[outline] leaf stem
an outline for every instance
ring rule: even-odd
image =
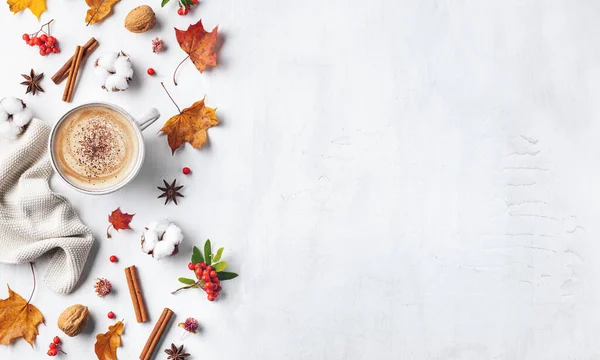
[[[30,302],[31,301],[36,288],[36,278],[34,268],[34,263],[32,262],[30,262],[31,269],[33,277],[33,288],[30,297],[27,302],[26,305],[27,306]]]
[[[173,81],[176,86],[178,85],[177,81],[176,80],[176,75],[179,68],[184,62],[190,58],[190,55],[187,56],[187,57],[182,60],[176,68],[173,75]]]
[[[179,107],[170,94],[166,88],[163,82],[161,82],[161,84],[167,94],[176,107],[178,111],[180,114],[182,113]]]
[[[106,231],[107,237],[108,238],[110,239],[112,237],[109,231],[112,226],[112,224],[110,224],[107,229]]]
[[[104,1],[105,0],[102,0],[98,7],[96,8],[94,13],[91,15],[90,19],[86,25],[86,27],[90,25],[92,21],[99,11],[100,7],[103,5]]]

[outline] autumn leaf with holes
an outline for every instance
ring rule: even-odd
[[[111,227],[118,231],[121,230],[126,230],[131,229],[130,224],[135,214],[130,214],[124,213],[118,208],[109,215],[108,219],[110,223],[107,229],[107,238],[111,238],[110,229]]]
[[[164,124],[160,131],[166,134],[169,145],[172,151],[172,154],[186,142],[190,143],[195,148],[202,148],[203,144],[207,141],[207,129],[214,126],[218,125],[219,121],[216,116],[216,109],[205,106],[204,99],[196,102],[188,108],[181,110],[169,94],[169,96],[177,108],[180,113],[172,117]]]
[[[197,23],[189,26],[187,30],[180,30],[175,28],[176,36],[178,42],[182,50],[188,54],[188,55],[177,67],[173,76],[173,80],[176,86],[177,85],[176,78],[177,71],[183,62],[185,62],[189,57],[201,74],[208,66],[217,67],[217,54],[214,52],[218,34],[218,26],[214,28],[211,32],[207,32],[204,28],[201,19]]]
[[[44,323],[44,317],[38,309],[8,287],[8,291],[9,295],[7,299],[0,300],[0,344],[4,345],[8,345],[18,338],[23,338],[33,347],[36,338],[39,333],[37,328],[40,323]]]
[[[87,25],[92,25],[97,23],[101,21],[110,14],[114,5],[121,0],[86,0],[86,3],[89,7],[88,12],[87,10],[85,21]]]
[[[117,360],[117,349],[121,344],[121,336],[123,332],[124,328],[124,324],[121,320],[113,325],[109,326],[108,332],[96,335],[96,342],[94,348],[96,354],[99,360]]]
[[[36,16],[39,21],[42,13],[47,10],[46,4],[46,0],[8,0],[7,3],[9,6],[9,10],[15,14],[24,10],[28,9]]]

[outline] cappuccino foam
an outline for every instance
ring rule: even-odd
[[[84,190],[93,191],[102,191],[117,185],[126,179],[134,169],[138,159],[140,144],[140,140],[134,127],[135,125],[119,112],[110,108],[102,106],[88,106],[77,110],[70,114],[57,128],[53,145],[54,157],[58,169],[62,176],[71,184]]]

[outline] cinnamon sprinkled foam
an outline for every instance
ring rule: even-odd
[[[65,179],[73,185],[84,190],[93,191],[102,191],[117,185],[126,179],[135,167],[139,154],[140,140],[134,126],[127,118],[117,111],[103,106],[89,106],[77,110],[68,116],[57,128],[53,146],[54,156],[58,170]]]

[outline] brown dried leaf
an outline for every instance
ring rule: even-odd
[[[86,0],[86,4],[91,8],[87,10],[85,21],[88,25],[92,25],[97,23],[103,20],[107,16],[111,13],[113,5],[121,0]]]
[[[96,343],[94,347],[97,356],[99,360],[117,360],[117,356],[116,352],[121,343],[121,336],[124,329],[124,325],[122,321],[120,321],[110,326],[108,332],[96,335]]]
[[[0,300],[0,344],[4,345],[8,345],[14,340],[22,337],[33,347],[36,338],[39,333],[37,328],[40,323],[44,323],[44,318],[40,311],[34,305],[26,303],[27,301],[8,287],[8,291],[9,295],[7,299]]]

